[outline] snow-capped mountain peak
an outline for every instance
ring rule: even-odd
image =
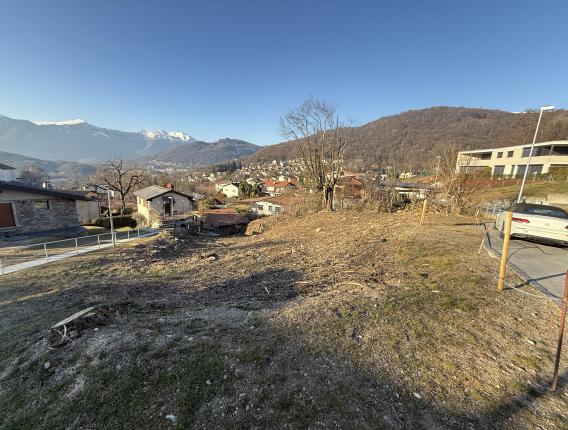
[[[183,132],[177,131],[169,131],[159,130],[155,131],[149,130],[144,130],[143,133],[146,137],[146,138],[154,140],[155,139],[165,139],[172,140],[174,139],[186,142],[196,140]]]
[[[86,120],[79,118],[77,119],[66,120],[60,121],[32,121],[34,124],[39,125],[73,125],[84,124]]]

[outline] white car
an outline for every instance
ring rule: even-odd
[[[515,237],[525,239],[552,243],[564,245],[568,245],[568,213],[562,209],[557,207],[544,205],[524,203],[516,203],[507,209],[507,212],[512,212],[511,238]],[[504,237],[505,223],[505,216],[506,212],[501,212],[496,216],[495,226],[500,233],[500,237]]]

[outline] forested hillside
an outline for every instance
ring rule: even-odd
[[[455,144],[461,149],[473,149],[520,144],[531,142],[538,117],[538,112],[516,113],[487,109],[452,107],[434,107],[426,109],[408,111],[400,114],[381,118],[358,128],[358,140],[349,147],[346,157],[354,168],[366,168],[382,166],[393,163],[405,168],[413,168],[428,167],[443,147],[449,144]],[[538,140],[568,139],[568,111],[560,111],[545,113]],[[267,161],[292,158],[296,157],[296,149],[293,142],[285,142],[280,144],[265,147],[247,159],[251,161]]]

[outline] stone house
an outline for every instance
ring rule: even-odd
[[[69,191],[41,188],[27,185],[16,182],[8,182],[0,181],[0,234],[17,234],[56,230],[78,226],[80,222],[77,202],[88,202],[93,200],[89,197]]]

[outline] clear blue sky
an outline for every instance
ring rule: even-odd
[[[405,110],[440,105],[495,108],[516,111],[549,103],[568,108],[568,2],[564,0],[423,1],[243,0],[158,1],[142,0],[51,1],[3,0],[0,9],[0,115],[36,120],[56,120],[80,117],[95,125],[126,130],[154,129],[181,130],[204,141],[230,136],[263,145],[279,142],[278,118],[310,95],[335,102],[343,113],[362,123]]]

